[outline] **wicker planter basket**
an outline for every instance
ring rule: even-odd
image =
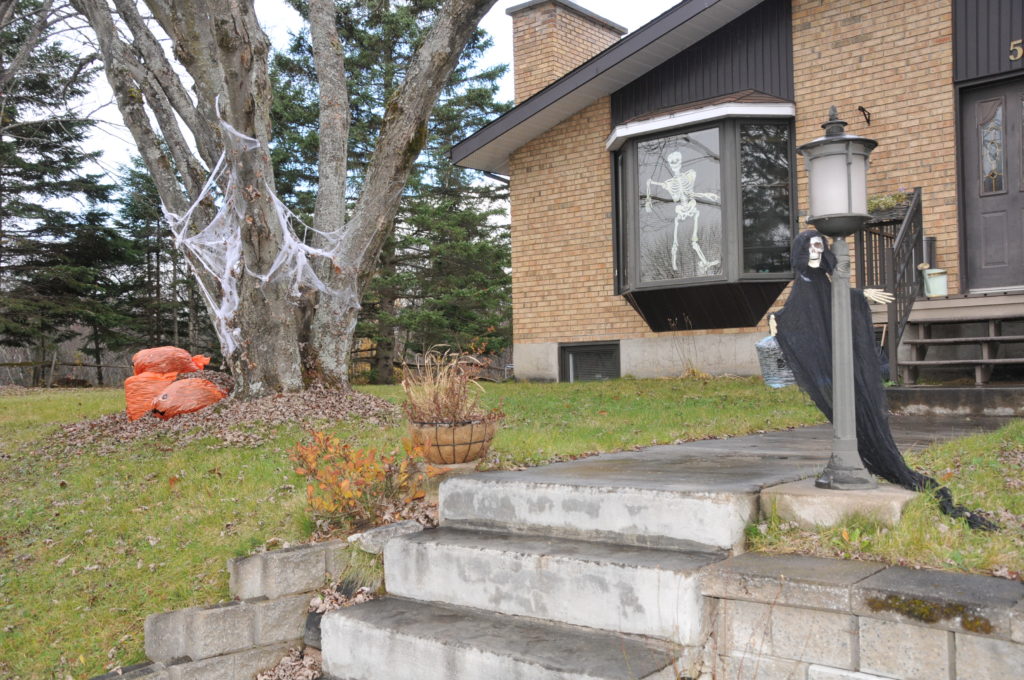
[[[499,423],[495,420],[470,422],[461,424],[433,423],[409,423],[409,430],[413,447],[421,449],[427,461],[437,464],[458,464],[478,459],[485,455],[496,432]]]

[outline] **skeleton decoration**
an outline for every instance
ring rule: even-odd
[[[652,212],[653,207],[651,191],[652,185],[661,187],[667,191],[675,204],[675,212],[671,250],[672,270],[679,271],[678,252],[680,224],[686,220],[692,218],[693,226],[690,243],[698,259],[698,270],[700,275],[716,274],[720,260],[708,260],[699,244],[699,222],[700,214],[696,199],[700,198],[710,201],[718,201],[718,194],[703,192],[695,192],[696,171],[692,169],[682,171],[683,157],[679,151],[672,151],[666,158],[673,176],[662,182],[647,178],[644,208],[647,213]]]
[[[837,262],[822,234],[809,229],[799,234],[793,242],[791,260],[797,277],[782,311],[769,316],[769,329],[775,336],[799,386],[831,422],[832,418],[832,371],[831,274]],[[889,481],[915,491],[927,491],[938,499],[941,510],[948,515],[965,519],[972,528],[987,529],[997,528],[983,514],[954,504],[951,492],[935,480],[912,469],[907,465],[892,436],[888,418],[888,406],[882,379],[881,363],[876,347],[868,301],[885,304],[892,302],[892,295],[884,291],[872,289],[851,289],[851,304],[856,412],[856,430],[859,455],[868,471]]]

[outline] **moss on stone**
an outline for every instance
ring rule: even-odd
[[[915,620],[927,623],[936,623],[943,620],[959,618],[961,627],[967,631],[987,634],[993,632],[993,626],[987,618],[973,613],[964,605],[946,602],[933,601],[921,598],[909,598],[896,595],[888,595],[883,598],[873,597],[867,600],[868,607],[874,612],[887,611],[895,612]]]

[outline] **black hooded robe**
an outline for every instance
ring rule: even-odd
[[[837,260],[829,247],[827,237],[814,230],[800,232],[793,242],[791,260],[796,276],[790,295],[782,310],[775,314],[778,343],[798,385],[807,393],[818,408],[832,423],[832,297],[830,277]],[[868,471],[890,482],[915,491],[930,490],[938,498],[942,511],[952,517],[964,517],[972,528],[996,528],[981,515],[954,504],[950,491],[931,478],[908,468],[891,434],[880,359],[876,349],[870,308],[861,290],[851,289],[851,318],[853,337],[856,425],[859,455]],[[824,246],[820,267],[809,267],[809,246],[812,237],[820,237]]]

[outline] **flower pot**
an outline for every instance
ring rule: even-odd
[[[437,464],[458,464],[478,459],[485,455],[497,430],[498,423],[494,420],[488,421],[475,421],[457,424],[445,423],[409,423],[409,430],[413,447],[422,450],[425,459],[429,462]]]

